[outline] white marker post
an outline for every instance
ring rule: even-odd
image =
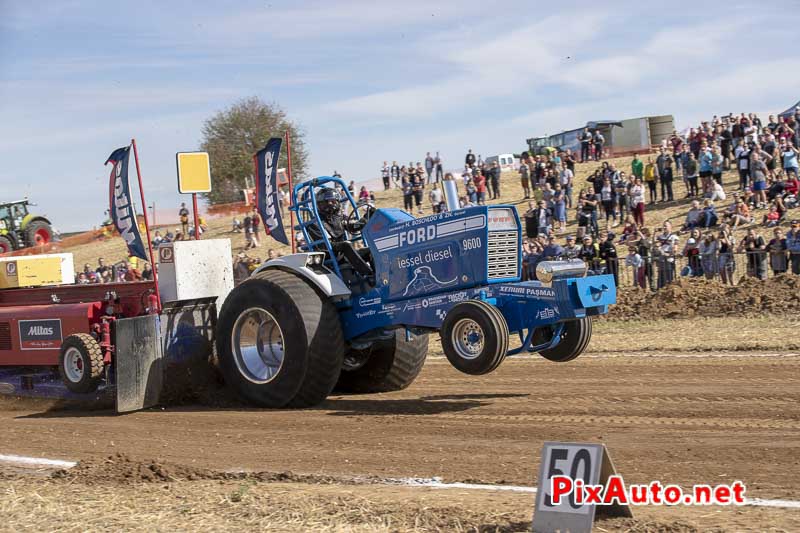
[[[551,480],[554,476],[568,476],[574,480],[581,479],[585,485],[605,484],[610,476],[616,473],[604,444],[594,444],[545,442],[543,447],[535,509],[533,520],[533,531],[539,533],[551,533],[568,531],[572,533],[587,533],[591,532],[597,508],[594,504],[577,503],[572,494],[556,503],[552,501]],[[628,506],[601,506],[600,513],[606,516],[618,516],[633,517],[632,512]]]

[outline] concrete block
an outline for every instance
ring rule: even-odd
[[[211,239],[207,240],[189,240],[163,244],[158,247],[158,278],[161,297],[164,302],[216,296],[217,309],[220,309],[225,299],[234,286],[231,245],[230,239]]]

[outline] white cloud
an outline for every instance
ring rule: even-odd
[[[553,16],[500,35],[494,39],[482,41],[483,33],[474,29],[461,32],[452,32],[447,36],[431,40],[417,52],[439,56],[453,73],[441,80],[416,86],[380,92],[333,102],[325,108],[336,113],[398,118],[419,117],[448,110],[454,106],[464,107],[488,98],[503,96],[523,90],[530,91],[539,86],[559,79],[559,72],[566,59],[561,50],[559,35],[567,24],[573,36],[568,45],[576,49],[600,33],[604,17],[600,14],[576,19],[566,16]],[[475,34],[480,37],[474,45],[471,37]]]
[[[711,22],[701,22],[678,27],[669,26],[655,32],[644,42],[608,41],[608,15],[601,12],[591,16],[555,15],[501,34],[494,39],[481,40],[486,34],[472,28],[455,30],[421,42],[415,52],[438,57],[446,66],[450,74],[438,81],[403,87],[345,99],[327,105],[326,110],[352,117],[368,117],[400,120],[425,117],[472,106],[488,99],[530,93],[546,87],[560,87],[580,92],[582,103],[586,98],[611,97],[628,92],[645,95],[666,85],[680,90],[707,76],[715,76],[725,65],[718,60],[731,50],[731,43],[740,43],[739,35],[755,20],[741,17],[722,16]],[[684,86],[674,84],[675,79],[685,81]],[[602,116],[615,115],[603,111]]]
[[[206,88],[183,85],[150,83],[136,86],[126,83],[57,83],[44,85],[40,82],[10,82],[0,86],[0,94],[5,94],[6,102],[0,105],[0,110],[13,102],[19,106],[20,102],[38,102],[43,109],[54,108],[70,112],[91,112],[98,113],[111,110],[144,109],[160,106],[182,106],[212,102],[236,97],[242,91],[232,88]]]
[[[9,124],[0,124],[0,153],[5,153],[7,157],[19,150],[39,151],[45,141],[49,145],[58,145],[63,148],[71,146],[86,146],[95,141],[101,141],[102,151],[130,140],[129,136],[133,136],[145,134],[152,137],[164,136],[177,132],[194,136],[190,146],[181,146],[180,149],[195,149],[203,119],[208,117],[207,113],[194,111],[193,112],[152,115],[126,120],[102,119],[83,122],[48,122],[47,130],[43,133],[43,126],[49,118],[41,114],[38,121],[15,121]],[[84,154],[92,158],[103,157],[108,154]]]
[[[522,115],[511,120],[509,124],[524,126],[530,129],[528,136],[556,134],[569,129],[580,127],[589,120],[602,118],[597,116],[598,109],[602,108],[606,112],[608,102],[604,101],[600,106],[597,102],[560,106],[536,111]]]
[[[404,33],[404,28],[408,28],[409,33],[419,25],[435,25],[455,16],[463,16],[483,9],[483,2],[473,1],[434,3],[423,0],[406,0],[400,4],[393,2],[351,0],[334,2],[324,1],[304,2],[295,7],[281,8],[266,5],[260,9],[248,8],[229,15],[216,18],[207,30],[213,35],[229,37],[237,42],[255,35],[294,39],[315,39],[323,35],[335,35],[352,36],[352,32],[364,34],[389,34],[398,36]]]

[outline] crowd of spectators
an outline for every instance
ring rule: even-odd
[[[771,115],[765,124],[754,113],[716,117],[682,133],[675,131],[650,153],[634,155],[629,168],[617,168],[614,161],[603,161],[605,140],[599,132],[587,129],[577,135],[582,153],[553,150],[537,155],[522,152],[517,171],[526,207],[522,213],[524,277],[533,279],[538,262],[545,259],[579,258],[587,262],[590,271],[610,273],[640,287],[660,288],[680,276],[716,277],[727,283],[734,283],[736,271],[761,279],[788,271],[800,275],[800,226],[795,219],[785,231],[789,211],[798,206],[800,145],[800,107],[791,116],[777,117]],[[422,215],[425,187],[434,184],[428,195],[433,213],[445,208],[438,182],[453,177],[449,174],[442,176],[439,153],[421,163],[404,166],[383,164],[384,187],[402,189],[406,211]],[[470,149],[466,152],[460,186],[460,207],[479,205],[501,198],[501,180],[506,179],[496,161],[487,164]],[[647,210],[686,204],[685,216],[653,227],[646,226]],[[722,178],[725,171],[736,171],[738,186],[726,191]],[[576,179],[576,164],[595,165],[586,178]],[[576,231],[567,235],[568,224],[575,222]],[[737,241],[737,230],[747,230]]]
[[[153,280],[153,272],[150,264],[133,257],[123,260],[111,265],[107,265],[103,257],[97,259],[97,265],[93,268],[91,264],[86,263],[81,271],[75,273],[76,284],[96,284],[126,282],[149,280]]]
[[[237,285],[248,278],[263,262],[261,258],[249,256],[246,252],[241,252],[236,255],[233,263],[234,283]],[[268,261],[283,256],[283,254],[273,249],[268,249],[265,261]]]
[[[603,161],[605,139],[597,130],[579,132],[580,154],[555,150],[536,155],[522,152],[516,172],[522,189],[522,198],[508,198],[509,202],[527,201],[523,215],[523,276],[533,280],[536,266],[541,260],[578,259],[585,261],[591,273],[608,273],[637,287],[657,289],[682,276],[715,278],[734,284],[736,272],[761,279],[786,272],[800,275],[800,221],[793,219],[788,229],[789,211],[798,206],[800,145],[800,107],[791,117],[770,117],[765,125],[754,113],[716,117],[682,133],[675,131],[659,146],[641,155],[634,154],[629,167],[619,168],[614,161]],[[384,162],[381,171],[384,190],[400,189],[406,212],[424,215],[427,201],[433,214],[446,209],[441,182],[455,179],[451,173],[444,173],[441,155],[428,152],[423,162],[404,164]],[[502,180],[508,179],[495,159],[488,164],[470,149],[466,153],[458,187],[461,208],[501,199]],[[246,233],[247,249],[259,247],[260,219],[255,211],[240,222],[234,218],[233,231]],[[647,227],[648,210],[686,206],[680,217]],[[237,276],[246,276],[261,262],[242,253],[236,260]],[[374,201],[374,194],[350,181],[349,190],[358,201]],[[726,190],[722,178],[725,171],[736,171],[737,187]],[[580,181],[575,177],[577,164],[583,165]]]
[[[577,136],[581,146],[580,162],[585,163],[591,161],[600,161],[603,157],[604,153],[605,139],[598,128],[592,133],[589,128],[585,128]]]
[[[181,226],[172,230],[166,230],[163,234],[161,230],[155,230],[152,240],[153,247],[157,247],[163,244],[195,238],[195,226],[189,222],[189,212],[184,203],[182,203],[178,213]],[[202,235],[207,229],[206,219],[202,216],[198,216],[199,235]]]
[[[787,232],[780,226],[789,219],[788,211],[798,206],[798,160],[800,141],[800,107],[791,117],[770,117],[766,125],[754,114],[713,118],[682,135],[676,131],[658,147],[656,156],[648,155],[643,160],[634,154],[629,173],[606,161],[591,172],[583,189],[578,192],[575,208],[576,235],[567,235],[565,245],[557,244],[557,235],[566,232],[567,209],[571,208],[575,157],[569,153],[533,157],[523,153],[519,173],[526,199],[534,194],[538,201],[530,201],[523,216],[525,236],[523,255],[525,277],[533,280],[537,263],[546,259],[583,259],[592,273],[610,273],[617,278],[627,270],[626,279],[635,286],[658,289],[680,276],[702,276],[733,284],[736,270],[741,267],[746,275],[762,279],[789,271],[800,275],[800,220],[792,220]],[[658,203],[677,203],[673,184],[680,177],[689,207],[679,229],[669,221],[652,229],[645,226],[645,209]],[[726,170],[736,170],[739,187],[727,194],[721,177]],[[746,227],[746,234],[738,243],[733,231]],[[612,229],[624,225],[618,236]],[[580,161],[591,159],[584,152]],[[530,168],[545,168],[532,174]]]
[[[427,152],[424,162],[417,162],[416,165],[412,161],[407,165],[399,165],[395,159],[390,166],[385,160],[381,169],[381,174],[384,190],[389,190],[393,188],[402,189],[404,181],[410,182],[422,181],[422,189],[425,184],[430,185],[438,182],[444,179],[443,165],[443,161],[438,151],[432,156],[431,152]]]
[[[237,233],[244,233],[245,239],[245,249],[247,250],[260,247],[260,236],[262,228],[262,223],[261,218],[256,208],[253,208],[250,212],[246,213],[242,220],[239,220],[238,216],[234,216],[232,223],[232,232]]]
[[[465,157],[465,165],[461,176],[465,194],[460,197],[460,207],[467,207],[477,205],[485,205],[487,200],[493,200],[501,198],[501,181],[502,171],[496,159],[487,165],[479,154],[477,159],[469,149]]]
[[[381,172],[384,189],[388,190],[393,187],[402,191],[404,205],[404,209],[410,213],[424,214],[425,192],[427,186],[428,192],[427,197],[430,204],[431,211],[435,213],[441,212],[444,208],[444,197],[439,183],[447,178],[443,172],[443,163],[438,151],[434,156],[427,152],[424,163],[420,162],[400,166],[395,160],[390,166],[385,160]],[[361,201],[374,201],[374,194],[362,187],[357,199]],[[355,192],[351,188],[351,193]]]

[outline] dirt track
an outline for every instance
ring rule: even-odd
[[[605,442],[626,482],[646,483],[654,479],[686,486],[696,483],[727,483],[739,478],[748,485],[747,496],[800,500],[800,437],[800,356],[789,354],[765,357],[741,353],[724,357],[586,356],[563,366],[535,358],[509,359],[492,375],[474,378],[459,374],[440,358],[430,358],[419,380],[405,392],[381,395],[333,397],[319,408],[302,411],[262,411],[249,409],[169,408],[119,416],[103,411],[48,411],[46,405],[4,400],[0,404],[0,453],[74,460],[100,458],[119,451],[139,460],[157,458],[170,463],[222,470],[240,469],[352,476],[409,477],[442,476],[445,480],[534,485],[541,447],[544,440]]]

